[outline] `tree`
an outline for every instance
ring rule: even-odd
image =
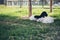
[[[29,0],[29,18],[32,14],[32,9],[31,0]]]
[[[50,0],[50,12],[52,12],[52,0]]]
[[[23,0],[20,0],[20,8],[21,8],[23,4]]]
[[[42,1],[42,9],[44,6],[44,0],[40,0]]]

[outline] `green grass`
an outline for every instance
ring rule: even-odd
[[[45,24],[38,22],[27,20],[22,19],[18,19],[17,17],[8,16],[4,15],[0,15],[0,40],[14,40],[12,39],[17,40],[48,40],[46,39],[50,40],[53,39],[51,40],[55,40],[56,37],[56,40],[59,35],[58,34],[60,30],[60,19],[56,19],[54,23],[50,24]]]
[[[52,16],[58,19],[55,19],[55,22],[50,24],[45,24],[40,22],[32,21],[28,20],[30,19],[22,19],[19,17],[26,16],[28,15],[28,10],[27,8],[21,8],[15,7],[17,8],[14,7],[10,8],[12,7],[8,7],[0,6],[0,40],[59,40],[59,38],[58,38],[60,34],[60,10],[59,12],[60,9],[53,9],[53,12],[51,13],[50,14],[49,9],[43,9],[46,10],[49,14],[49,16]],[[34,15],[39,15],[39,12],[40,14],[43,10],[42,8],[41,10],[38,8],[33,8],[33,10],[32,10]],[[37,12],[37,10],[38,10],[38,11]],[[26,15],[26,14],[27,14],[27,15]]]
[[[12,7],[0,6],[0,14],[2,14],[12,16],[19,16],[17,17],[28,16],[29,15],[29,11],[28,7],[21,7],[23,8],[16,7]],[[57,9],[58,8],[60,8],[58,7],[56,8],[55,6],[56,9],[55,10],[54,8],[52,13],[50,13],[50,9],[48,8],[49,9],[43,8],[37,7],[39,8],[35,7],[31,9],[33,10],[32,11],[33,15],[41,15],[39,14],[43,11],[46,11],[47,12],[49,16],[57,16],[55,15],[59,16],[60,14],[60,9]]]

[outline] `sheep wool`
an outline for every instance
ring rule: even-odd
[[[37,19],[33,17],[35,16],[33,15],[28,18],[31,20],[35,20]]]
[[[53,23],[54,22],[54,18],[52,17],[45,17],[42,22],[43,23]]]

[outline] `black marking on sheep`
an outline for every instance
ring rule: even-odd
[[[44,11],[40,14],[42,15],[35,15],[34,18],[38,19],[43,17],[43,18],[48,16],[47,12]]]

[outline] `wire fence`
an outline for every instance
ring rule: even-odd
[[[7,6],[24,6],[22,7],[26,6],[29,6],[29,1],[7,1]],[[45,7],[43,6],[48,7],[50,6],[50,1],[31,1],[32,6],[35,7]],[[60,2],[54,2],[54,0],[52,5],[55,7],[58,6],[60,7]]]

